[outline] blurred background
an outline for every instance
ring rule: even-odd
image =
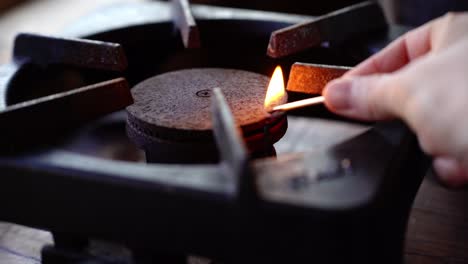
[[[8,60],[15,32],[26,31],[49,33],[58,32],[67,25],[71,23],[81,16],[106,5],[124,3],[139,2],[151,0],[82,0],[78,1],[60,0],[0,0],[0,46],[0,64]],[[384,7],[388,20],[394,23],[416,26],[421,24],[448,11],[468,10],[468,0],[379,0]],[[226,6],[292,13],[314,15],[320,15],[361,1],[358,0],[328,0],[324,1],[282,0],[193,0],[189,2]]]

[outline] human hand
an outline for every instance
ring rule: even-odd
[[[360,64],[340,78],[329,83],[324,91],[325,103],[330,110],[342,115],[363,120],[383,120],[397,118],[404,120],[415,133],[424,152],[434,157],[433,165],[440,178],[450,186],[460,186],[468,183],[468,13],[450,13],[408,33],[398,39],[381,51]]]

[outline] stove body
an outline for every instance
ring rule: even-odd
[[[79,127],[43,122],[51,127],[40,127],[40,121],[36,131],[17,132],[31,137],[24,140],[13,137],[6,140],[13,151],[5,151],[0,158],[1,199],[15,201],[0,205],[0,220],[46,229],[54,233],[55,247],[44,252],[43,263],[55,263],[62,257],[85,263],[91,260],[106,263],[120,263],[84,252],[90,239],[110,241],[125,245],[133,254],[132,261],[143,263],[188,254],[204,256],[227,263],[274,263],[315,261],[325,263],[359,262],[364,263],[401,263],[406,223],[411,205],[428,163],[418,147],[414,135],[401,123],[376,123],[357,133],[354,124],[333,115],[321,106],[309,109],[293,112],[289,121],[290,130],[294,125],[293,119],[316,123],[317,134],[307,153],[278,154],[278,158],[250,159],[246,156],[234,154],[240,147],[222,133],[224,127],[214,131],[224,144],[217,143],[222,154],[220,164],[144,164],[142,154],[127,137],[125,131],[125,111],[119,111],[92,121],[81,122]],[[63,34],[69,36],[118,43],[123,47],[128,63],[127,70],[83,66],[62,61],[52,61],[16,56],[12,63],[0,67],[0,100],[2,126],[13,131],[26,119],[5,118],[9,105],[119,77],[125,77],[132,86],[156,74],[188,68],[214,67],[240,69],[269,75],[278,63],[286,70],[296,61],[353,66],[403,31],[395,26],[386,31],[312,49],[281,59],[271,59],[264,54],[272,31],[307,20],[311,17],[266,12],[194,5],[192,11],[199,28],[201,47],[197,49],[186,49],[172,21],[170,3],[150,2],[111,7],[81,20]],[[79,114],[87,108],[106,108],[109,102],[97,100],[78,100]],[[329,131],[329,119],[342,123],[339,137]],[[304,95],[290,94],[291,101]],[[67,123],[64,118],[58,118],[58,123]],[[60,114],[68,117],[71,109]],[[46,110],[52,117],[59,114]],[[45,54],[39,47],[36,53]]]

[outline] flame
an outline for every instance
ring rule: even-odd
[[[273,74],[268,87],[264,103],[264,107],[268,110],[281,103],[281,101],[284,97],[286,93],[285,92],[285,88],[283,75],[282,70],[280,66],[277,66]]]

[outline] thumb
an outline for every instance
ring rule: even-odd
[[[395,118],[400,116],[400,112],[402,108],[404,98],[401,94],[402,88],[397,81],[398,77],[395,73],[390,74],[380,74],[368,76],[352,76],[334,80],[328,84],[324,90],[323,94],[325,98],[325,104],[330,110],[338,114],[353,118],[364,120],[379,120]]]
[[[468,172],[461,162],[457,161],[457,160],[446,157],[437,157],[433,163],[433,167],[439,179],[443,181],[447,186],[452,187],[460,187],[464,186],[468,184]]]

